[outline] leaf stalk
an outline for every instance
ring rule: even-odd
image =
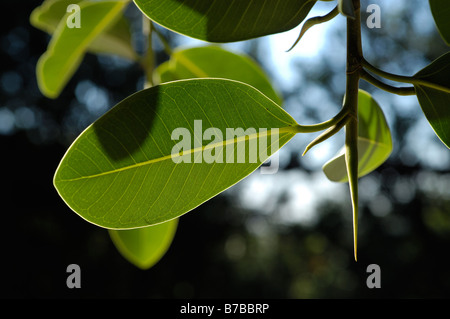
[[[361,70],[361,78],[379,88],[387,92],[398,95],[405,96],[416,95],[415,88],[413,87],[395,87],[387,84],[379,80],[366,71],[365,70]]]
[[[171,56],[173,52],[172,48],[169,43],[165,36],[162,34],[158,28],[154,27],[152,22],[149,22],[152,24],[154,33],[155,33],[162,44],[165,52],[167,55]]]
[[[309,125],[298,125],[294,126],[296,133],[313,133],[325,130],[330,128],[336,125],[343,119],[347,116],[349,112],[348,108],[345,104],[338,113],[332,118],[328,120],[321,123]]]
[[[450,87],[443,86],[438,84],[429,82],[421,78],[413,76],[406,76],[389,73],[374,66],[364,59],[362,59],[362,66],[366,69],[375,74],[384,78],[392,81],[397,82],[407,83],[415,85],[420,85],[435,89],[443,92],[450,93]]]
[[[144,71],[146,79],[145,80],[144,88],[147,88],[153,86],[153,82],[152,75],[155,65],[155,60],[153,48],[152,43],[152,37],[154,28],[151,22],[147,17],[143,15],[142,20],[142,32],[143,36],[147,39],[147,47],[144,55],[142,58],[141,64]]]

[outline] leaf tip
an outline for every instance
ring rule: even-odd
[[[310,149],[309,144],[305,149],[303,153],[302,152],[302,157],[306,155],[306,154],[309,150]]]

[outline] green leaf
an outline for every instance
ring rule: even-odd
[[[105,54],[116,55],[136,62],[139,58],[133,47],[130,30],[130,26],[128,22],[122,14],[106,31],[102,33],[96,38],[93,41],[88,47],[88,51],[95,54]]]
[[[361,177],[369,173],[374,170],[384,162],[389,156],[392,150],[392,140],[389,128],[383,113],[377,102],[372,98],[370,94],[360,89],[358,97],[358,139],[357,143],[358,147],[358,176]],[[328,179],[337,182],[348,182],[344,147],[337,155],[323,166],[323,170]]]
[[[171,64],[172,64],[170,60],[169,60],[162,63],[156,68],[155,69],[153,73],[153,82],[155,85],[172,81],[179,80],[172,70],[173,69]]]
[[[154,0],[133,0],[142,12],[155,22],[169,29],[194,38],[211,42],[230,42],[244,40],[286,31],[294,28],[304,20],[317,0],[272,0],[268,1],[256,0]]]
[[[254,171],[268,158],[296,134],[296,121],[279,106],[251,86],[240,82],[222,79],[195,79],[170,82],[141,91],[125,99],[85,130],[70,147],[59,165],[54,178],[54,184],[59,194],[70,208],[88,221],[102,227],[120,229],[126,229],[153,225],[179,217],[233,185]],[[236,136],[229,134],[233,129]]]
[[[110,54],[117,55],[124,58],[132,60],[136,60],[137,56],[132,45],[130,29],[129,23],[125,17],[121,16],[108,29],[103,31],[99,36],[92,41],[88,48],[88,52],[96,54]],[[83,2],[82,0],[45,0],[41,5],[33,10],[30,17],[30,23],[35,27],[50,34],[54,33],[60,23],[66,15],[67,7],[71,4],[79,4]]]
[[[443,38],[447,45],[450,45],[450,1],[446,0],[429,0],[431,11],[437,27],[440,34],[442,38]]]
[[[116,0],[117,1],[84,1],[80,3],[81,24],[81,28],[71,28],[66,25],[67,17],[72,13],[67,13],[60,22],[54,33],[47,50],[40,58],[37,65],[37,78],[39,87],[42,93],[50,98],[54,98],[58,97],[60,93],[75,72],[79,66],[86,52],[97,36],[110,27],[120,15],[127,3],[126,1]]]
[[[176,231],[178,223],[178,218],[164,223],[148,227],[125,230],[108,230],[112,241],[123,257],[136,266],[142,269],[148,269],[155,265],[165,254],[173,241]]]
[[[209,46],[205,47],[199,47],[175,51],[172,55],[170,60],[164,63],[155,70],[155,79],[156,83],[183,79],[212,77],[217,78],[224,78],[243,82],[256,88],[280,106],[282,102],[281,99],[275,91],[266,75],[256,62],[246,55],[236,54],[216,46]]]
[[[78,4],[83,0],[44,0],[41,5],[35,8],[32,12],[30,16],[30,22],[32,26],[48,33],[53,34],[61,20],[66,17],[67,9],[70,4]]]
[[[338,0],[338,9],[341,14],[349,18],[355,19],[355,11],[352,0]]]
[[[423,111],[428,121],[439,138],[449,149],[450,147],[450,62],[450,53],[447,53],[434,61],[429,65],[414,75],[414,79],[419,80],[414,83],[418,100]]]

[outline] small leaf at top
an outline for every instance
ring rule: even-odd
[[[446,0],[429,0],[431,11],[438,30],[441,36],[446,43],[446,44],[450,46],[450,1]]]
[[[66,20],[70,13],[67,13],[58,25],[49,44],[47,51],[42,55],[37,64],[36,68],[38,84],[40,89],[43,94],[50,98],[56,98],[78,68],[87,50],[92,43],[102,32],[110,27],[119,16],[127,4],[127,1],[117,0],[111,0],[107,1],[84,1],[80,3],[80,12],[82,15],[81,28],[72,28],[67,25]]]
[[[103,31],[99,36],[92,41],[88,48],[89,52],[97,54],[112,54],[132,60],[136,60],[137,56],[133,48],[131,38],[130,27],[127,20],[121,15],[108,29]],[[67,17],[67,8],[72,4],[79,4],[85,0],[45,0],[40,6],[34,9],[30,16],[30,23],[35,27],[50,34],[53,34],[62,20]]]
[[[129,229],[157,224],[179,217],[233,185],[254,171],[265,161],[296,134],[297,122],[280,107],[256,89],[244,83],[225,79],[191,79],[171,82],[140,91],[125,99],[86,129],[75,141],[65,154],[55,174],[54,184],[59,194],[69,207],[86,220],[101,227],[116,229]]]
[[[449,149],[450,147],[450,53],[446,53],[434,61],[429,65],[414,75],[414,78],[418,79],[421,81],[414,84],[418,100],[423,111],[428,121],[439,138]]]
[[[160,65],[154,72],[154,79],[156,83],[166,82],[176,80],[194,78],[204,78],[209,77],[220,78],[224,78],[243,82],[252,86],[260,91],[279,105],[283,104],[280,97],[273,88],[268,78],[260,66],[249,57],[245,55],[231,52],[216,46],[208,46],[204,47],[198,47],[175,51],[169,60]]]
[[[369,173],[374,170],[384,162],[389,156],[392,150],[392,139],[388,125],[383,113],[377,102],[373,99],[371,95],[363,90],[359,90],[358,101],[358,138],[357,142],[358,148],[358,176],[361,177]],[[337,155],[323,166],[323,170],[328,179],[337,182],[348,182],[345,158],[345,147]]]
[[[142,269],[148,269],[155,265],[164,255],[170,246],[174,238],[178,223],[178,218],[164,223],[148,227],[125,230],[115,230],[109,229],[109,232],[111,239],[116,247],[123,257],[136,266]]]
[[[317,0],[272,0],[268,1],[260,0],[146,0],[134,0],[139,9],[152,20],[166,28],[194,38],[211,42],[231,42],[244,40],[286,31],[294,28],[304,20]]]

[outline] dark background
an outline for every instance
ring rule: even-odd
[[[172,246],[162,260],[150,270],[139,270],[122,257],[111,242],[107,231],[87,223],[71,211],[58,196],[52,184],[53,174],[66,149],[77,135],[108,108],[137,90],[144,77],[138,65],[87,55],[81,67],[57,100],[46,99],[38,90],[35,75],[35,66],[39,57],[46,49],[50,37],[29,25],[29,14],[41,1],[9,1],[2,1],[2,25],[0,37],[0,135],[2,184],[1,199],[1,272],[0,297],[8,298],[448,298],[450,294],[450,260],[449,255],[450,233],[450,165],[447,157],[437,158],[442,152],[417,155],[408,134],[415,123],[423,116],[417,106],[414,113],[397,112],[392,106],[389,110],[396,147],[390,159],[371,175],[378,188],[378,195],[388,202],[389,210],[382,214],[374,213],[379,197],[361,202],[359,258],[354,262],[349,211],[336,203],[324,201],[317,211],[317,222],[313,225],[272,223],[272,217],[241,207],[230,194],[218,196],[181,218],[179,228]],[[395,12],[396,16],[386,15],[385,26],[378,30],[364,30],[366,51],[372,62],[392,72],[395,63],[398,73],[413,74],[422,61],[430,61],[448,50],[434,28],[425,28],[426,32],[418,33],[417,23],[421,21],[411,4]],[[298,67],[308,84],[328,89],[331,97],[341,100],[342,87],[337,85],[329,50],[325,48],[325,55],[320,57],[321,66],[311,70],[298,61]],[[68,289],[66,285],[66,267],[73,262],[81,267],[81,289]],[[368,289],[366,285],[366,267],[373,262],[381,267],[381,289]],[[283,171],[314,173],[311,168],[304,165],[298,155],[304,149],[296,149]],[[267,236],[256,235],[247,225],[255,220],[269,227]],[[247,45],[249,54],[259,61],[262,43],[255,39]],[[93,89],[104,100],[95,108],[89,103],[87,89]],[[300,99],[297,89],[282,92],[288,106]],[[316,108],[306,103],[304,111],[312,121],[319,116]],[[331,43],[344,43],[342,29],[335,29]],[[433,135],[429,141],[441,151],[445,148]],[[158,52],[158,62],[168,59],[162,52]],[[168,33],[169,40],[176,46],[176,36]]]

